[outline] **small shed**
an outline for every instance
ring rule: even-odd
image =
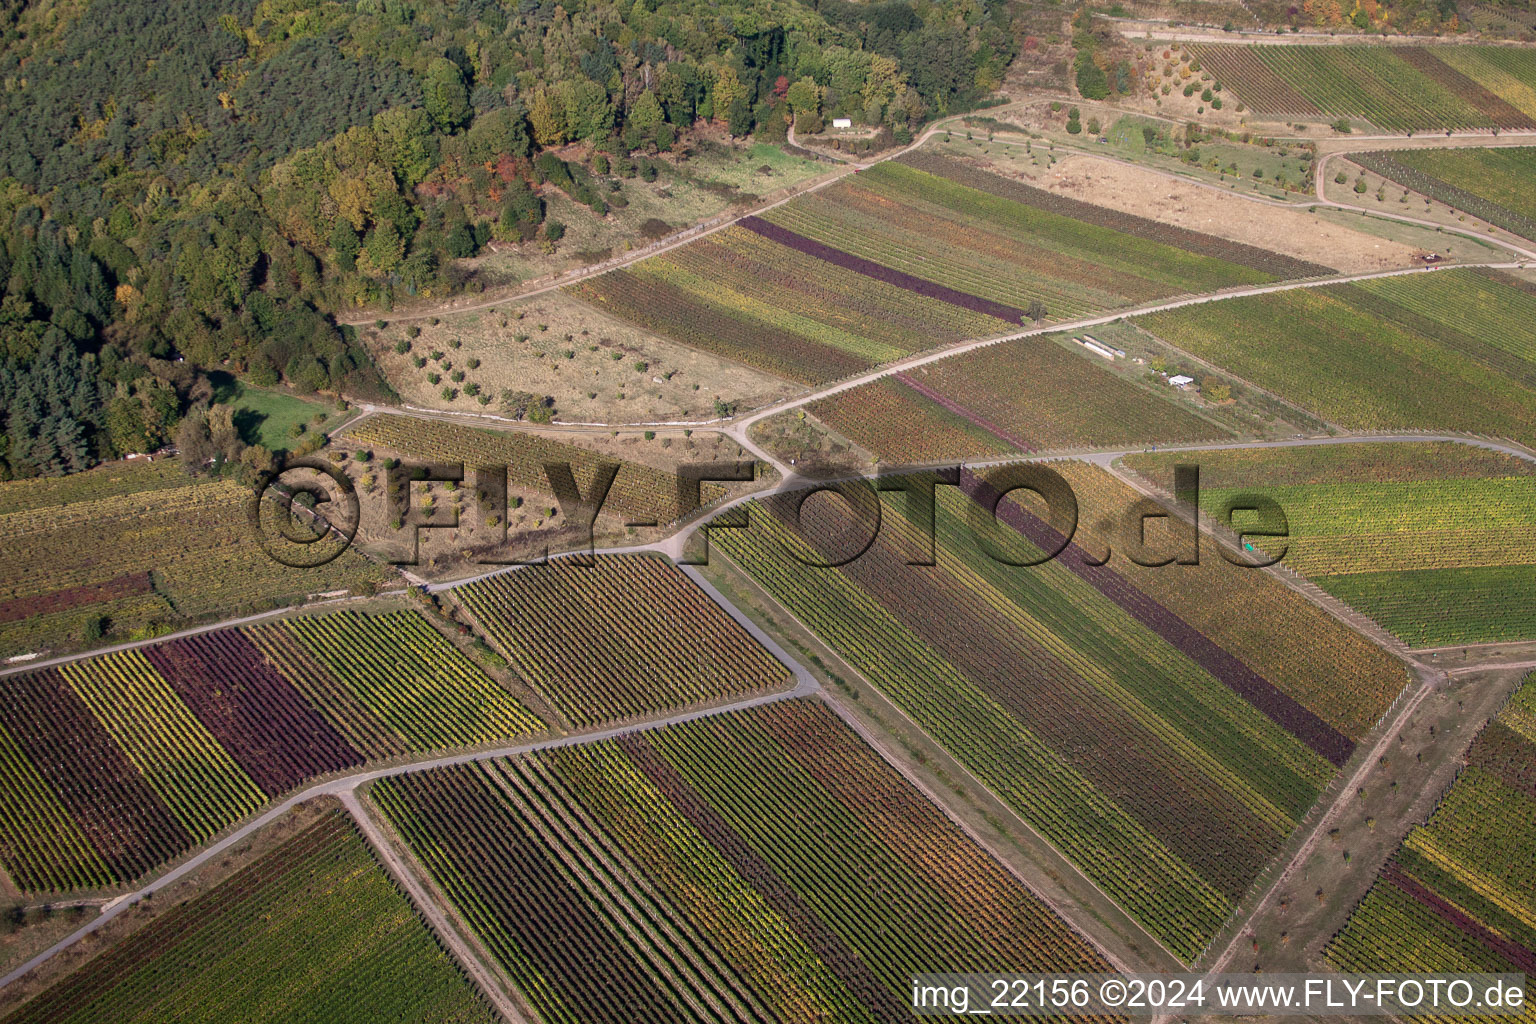
[[[1168,378],[1168,384],[1173,387],[1184,388],[1194,383],[1194,378],[1186,375],[1176,375]]]
[[[849,129],[853,126],[850,118],[834,118],[831,126],[835,129]]]

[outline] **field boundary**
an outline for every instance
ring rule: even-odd
[[[413,859],[403,855],[390,835],[352,790],[340,794],[341,803],[373,850],[382,867],[391,877],[447,951],[495,1010],[511,1024],[537,1024],[538,1017],[525,1011],[509,993],[517,991],[492,966],[482,946],[472,935],[465,936],[445,911],[441,894],[429,878],[424,878]]]

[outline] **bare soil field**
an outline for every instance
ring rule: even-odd
[[[407,404],[424,408],[506,415],[502,392],[513,391],[554,398],[554,418],[561,421],[636,424],[710,420],[721,416],[720,402],[743,412],[788,397],[799,387],[728,360],[658,338],[557,291],[503,307],[407,324],[391,323],[382,331],[370,328],[365,333],[375,360]],[[470,384],[478,385],[479,395],[467,394]],[[456,370],[465,374],[461,381],[452,380]],[[397,350],[402,341],[410,347],[403,353]]]
[[[1288,209],[1224,193],[1150,170],[1088,156],[1070,156],[1033,176],[1016,172],[1012,176],[1030,178],[1035,185],[1081,200],[1331,266],[1345,273],[1367,272],[1415,265],[1415,248],[1324,221],[1302,209]]]

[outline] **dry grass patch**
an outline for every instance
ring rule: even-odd
[[[549,293],[520,303],[428,321],[389,324],[383,331],[368,331],[369,346],[384,372],[407,404],[426,408],[516,416],[504,401],[505,391],[553,397],[555,418],[566,422],[637,423],[710,420],[730,411],[746,411],[794,394],[797,387],[736,363],[656,337],[561,293]]]

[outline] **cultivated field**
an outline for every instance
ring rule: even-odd
[[[1173,395],[1165,385],[1157,391],[1109,371],[1096,358],[1069,351],[1060,336],[1036,336],[987,347],[936,362],[810,404],[809,411],[884,460],[897,465],[993,456],[999,453],[1160,444],[1226,439],[1232,432],[1196,414],[1192,404]]]
[[[341,811],[335,811],[211,889],[161,914],[0,1020],[8,1024],[127,1024],[190,1020],[219,1024],[342,1024],[353,1021],[408,1021],[489,1024],[497,1019],[376,862],[369,848]]]
[[[1134,322],[1169,342],[1344,427],[1365,430],[1452,430],[1511,438],[1529,445],[1536,442],[1536,287],[1510,275],[1472,270],[1442,270],[1325,288],[1304,289],[1200,305],[1139,318]]]
[[[543,730],[542,723],[413,611],[372,615],[345,613],[211,632],[0,679],[0,865],[21,890],[37,892],[92,888],[133,880],[213,837],[234,822],[314,778],[404,754],[508,740]]]
[[[784,236],[773,238],[739,225],[664,255],[574,286],[572,291],[595,306],[666,337],[804,384],[823,383],[951,340],[1004,333],[1019,323],[1019,310],[974,311],[913,290],[901,282],[878,281],[830,252],[803,252]],[[765,223],[754,218],[744,223],[755,226]]]
[[[1446,204],[1528,239],[1536,240],[1536,191],[1531,186],[1536,177],[1536,148],[1485,149],[1422,149],[1349,154],[1350,160],[1423,195]]]
[[[1385,131],[1460,130],[1479,128],[1530,128],[1536,125],[1536,56],[1530,50],[1463,46],[1431,47],[1247,45],[1201,45],[1190,47],[1198,62],[1243,101],[1256,117],[1272,119],[1360,118]]]
[[[911,977],[933,970],[1083,971],[1108,969],[1097,953],[886,764],[819,700],[797,700],[588,746],[386,780],[370,794],[545,1022],[658,1022],[885,1021],[909,1019]]]
[[[154,462],[113,462],[75,476],[0,482],[0,527],[12,568],[0,585],[0,658],[30,652],[76,648],[92,639],[152,636],[190,623],[251,613],[298,601],[313,593],[352,589],[367,593],[386,580],[385,571],[350,551],[320,569],[299,570],[277,563],[263,551],[250,532],[245,509],[252,492],[230,481],[195,481],[172,458]]]
[[[1180,293],[1329,273],[1330,268],[1246,245],[1071,200],[932,154],[920,153],[885,162],[689,246],[572,287],[573,294],[653,332],[806,384],[824,383],[947,341],[1006,333],[1034,316],[1064,319]]]
[[[1362,444],[1285,449],[1132,455],[1124,463],[1157,486],[1169,489],[1176,463],[1195,463],[1200,467],[1203,511],[1218,518],[1243,495],[1259,494],[1280,503],[1288,519],[1289,537],[1283,541],[1254,538],[1253,543],[1275,555],[1284,545],[1285,564],[1380,623],[1411,646],[1433,646],[1536,638],[1536,609],[1526,597],[1536,592],[1536,464],[1463,444]]]
[[[1516,1019],[1532,1020],[1530,976],[1536,975],[1536,767],[1536,676],[1532,676],[1471,746],[1463,771],[1426,824],[1414,829],[1381,872],[1375,885],[1325,951],[1327,958],[1339,969],[1352,972],[1451,973],[1455,972],[1524,973],[1527,977],[1527,1007]]]
[[[789,683],[789,672],[676,567],[661,558],[639,556],[601,557],[588,567],[566,558],[505,573],[454,590],[454,596],[473,616],[481,631],[495,642],[521,676],[574,724],[584,726],[612,722],[771,689]]]
[[[913,521],[888,503],[879,542],[841,569],[809,568],[801,559],[846,558],[865,538],[836,501],[806,502],[802,529],[793,529],[789,499],[766,499],[752,507],[752,529],[719,532],[715,544],[1183,960],[1193,960],[1407,679],[1401,665],[1266,575],[1234,567],[1209,552],[1199,567],[1137,568],[1123,559],[1101,567],[1103,543],[1093,530],[1049,564],[1020,569],[983,555],[965,523],[994,493],[968,473],[961,489],[940,488],[937,568],[914,568],[905,562],[924,548]],[[1061,534],[1024,505],[1004,502],[992,541],[1015,558],[1030,559],[1061,546]],[[1099,470],[1057,462],[1077,490],[1084,526],[1123,517],[1137,496]]]

